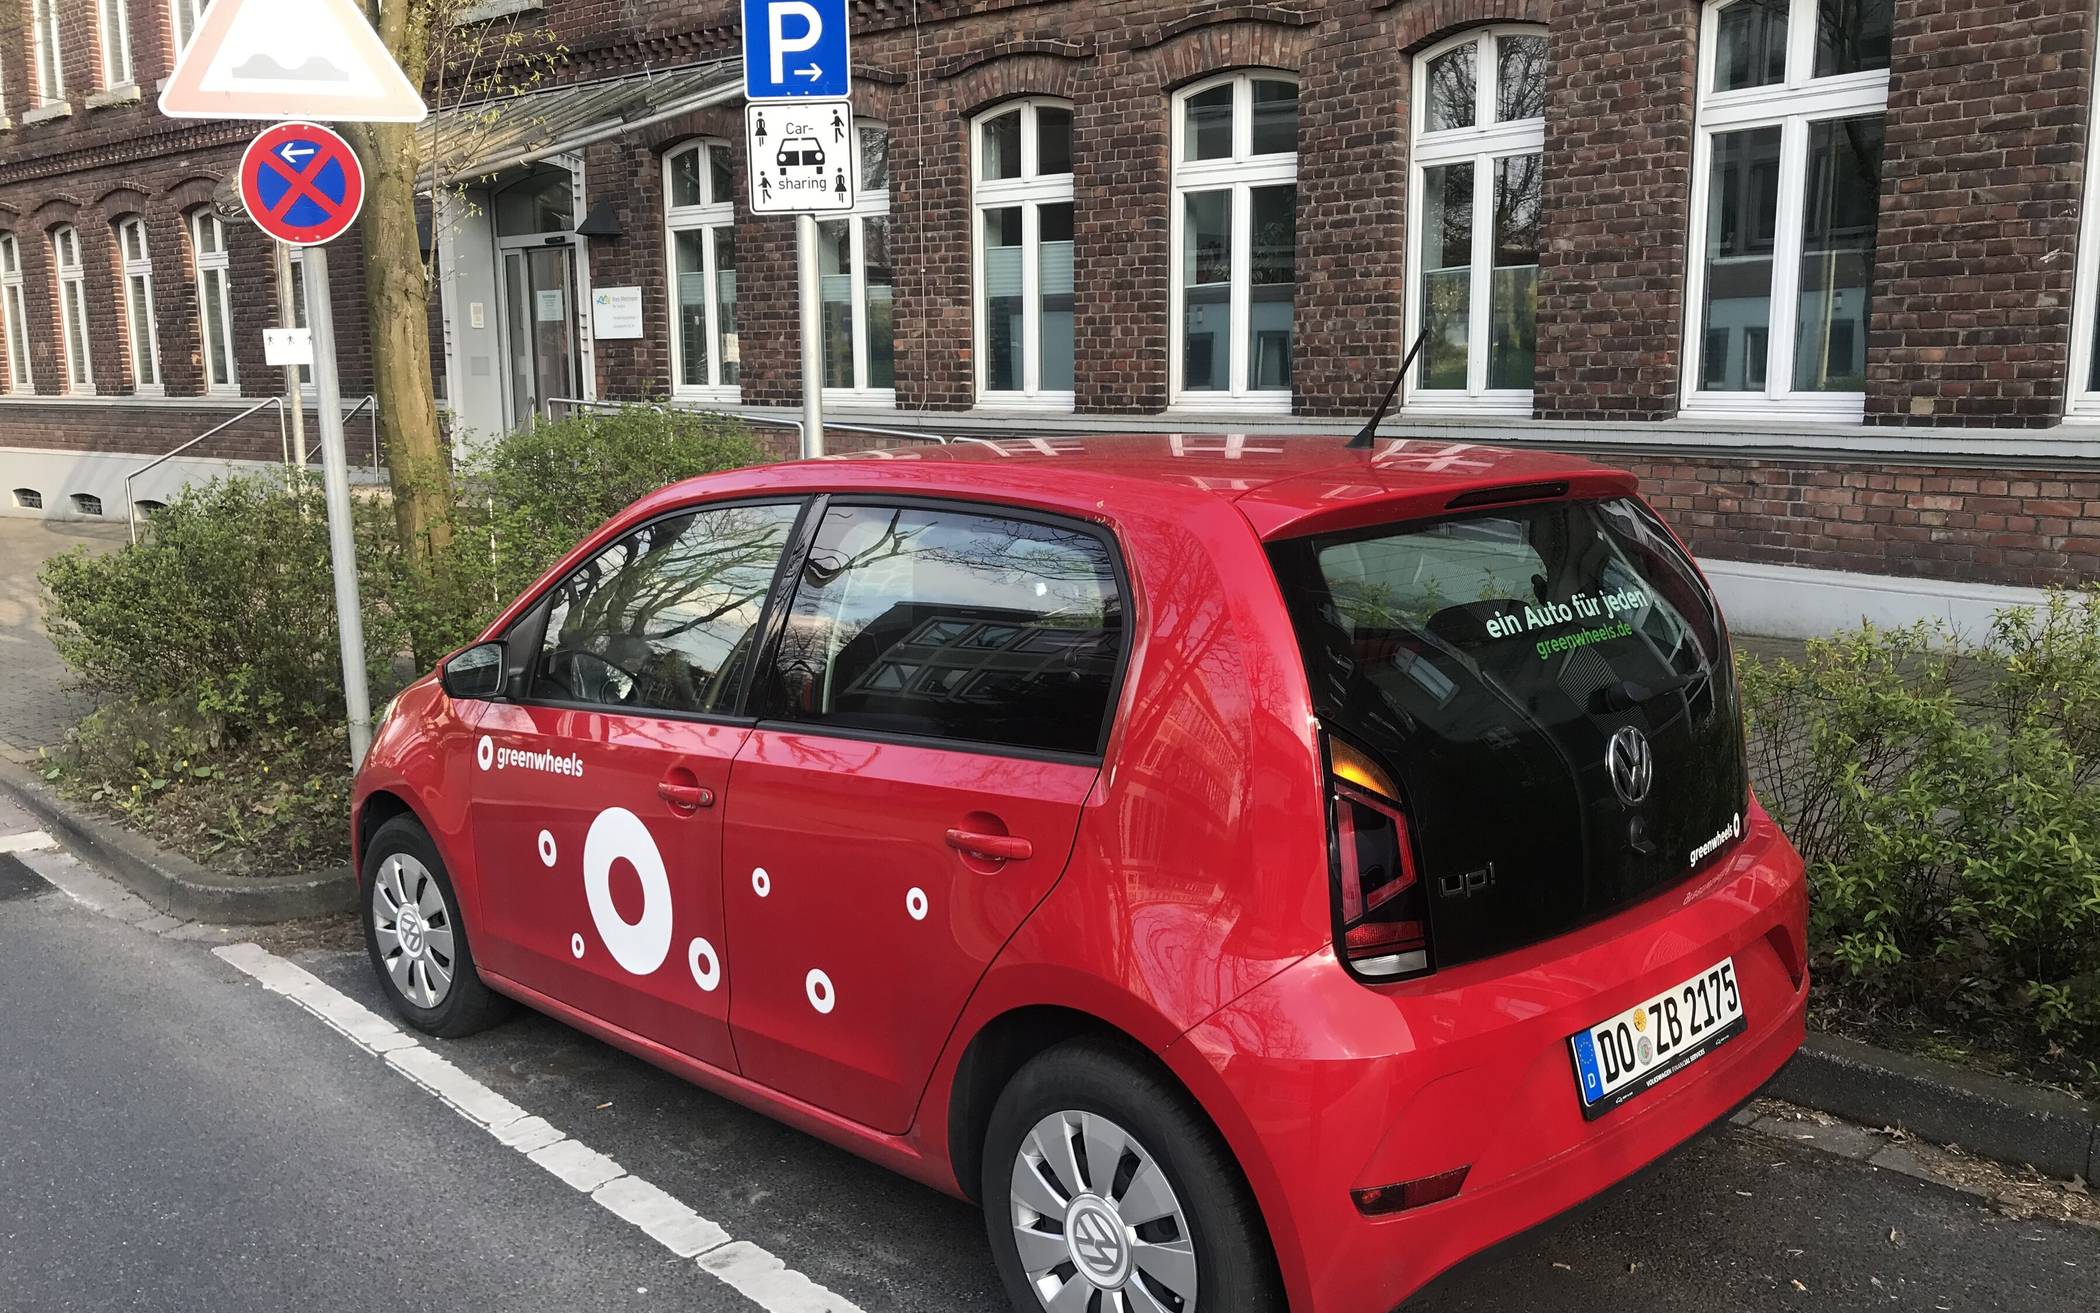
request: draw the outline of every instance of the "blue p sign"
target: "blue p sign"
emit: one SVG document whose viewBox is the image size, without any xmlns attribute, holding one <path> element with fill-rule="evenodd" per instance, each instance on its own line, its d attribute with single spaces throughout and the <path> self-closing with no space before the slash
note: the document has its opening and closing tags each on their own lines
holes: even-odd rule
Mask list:
<svg viewBox="0 0 2100 1313">
<path fill-rule="evenodd" d="M 746 98 L 752 100 L 815 98 L 843 98 L 851 94 L 848 33 L 849 0 L 743 0 Z"/>
</svg>

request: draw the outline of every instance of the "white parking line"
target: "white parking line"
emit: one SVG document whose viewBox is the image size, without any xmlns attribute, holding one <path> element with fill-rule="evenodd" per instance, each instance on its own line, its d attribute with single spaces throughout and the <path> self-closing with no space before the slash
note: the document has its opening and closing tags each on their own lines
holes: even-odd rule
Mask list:
<svg viewBox="0 0 2100 1313">
<path fill-rule="evenodd" d="M 16 834 L 0 836 L 0 854 L 9 854 L 50 850 L 58 846 L 52 836 L 40 829 Z"/>
<path fill-rule="evenodd" d="M 474 1078 L 400 1028 L 299 967 L 252 943 L 215 948 L 215 954 L 265 987 L 284 996 L 452 1107 L 455 1111 L 679 1257 L 696 1260 L 698 1266 L 770 1313 L 863 1313 L 856 1305 L 787 1267 L 783 1261 L 757 1245 L 735 1240 L 719 1226 L 650 1182 L 629 1173 L 614 1160 L 569 1137 Z"/>
</svg>

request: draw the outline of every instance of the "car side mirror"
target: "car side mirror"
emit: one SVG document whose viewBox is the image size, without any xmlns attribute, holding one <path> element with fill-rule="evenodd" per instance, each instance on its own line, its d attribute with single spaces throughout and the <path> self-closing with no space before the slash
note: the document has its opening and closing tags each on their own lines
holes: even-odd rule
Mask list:
<svg viewBox="0 0 2100 1313">
<path fill-rule="evenodd" d="M 505 671 L 506 649 L 502 643 L 490 642 L 467 648 L 447 659 L 440 668 L 440 683 L 446 695 L 457 700 L 488 701 L 501 697 L 505 690 Z"/>
</svg>

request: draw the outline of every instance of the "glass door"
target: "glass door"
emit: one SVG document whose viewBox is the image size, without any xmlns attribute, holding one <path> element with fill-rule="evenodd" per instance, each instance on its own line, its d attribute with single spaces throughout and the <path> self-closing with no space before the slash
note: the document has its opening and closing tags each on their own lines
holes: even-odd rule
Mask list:
<svg viewBox="0 0 2100 1313">
<path fill-rule="evenodd" d="M 573 250 L 566 245 L 505 250 L 504 269 L 512 425 L 523 428 L 543 414 L 547 401 L 580 396 L 578 335 Z"/>
</svg>

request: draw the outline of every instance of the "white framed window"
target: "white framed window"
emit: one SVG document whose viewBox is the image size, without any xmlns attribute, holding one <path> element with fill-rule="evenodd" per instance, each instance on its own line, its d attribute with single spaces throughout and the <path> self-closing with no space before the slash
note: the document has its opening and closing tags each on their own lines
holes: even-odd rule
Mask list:
<svg viewBox="0 0 2100 1313">
<path fill-rule="evenodd" d="M 1407 230 L 1409 267 L 1405 346 L 1424 342 L 1407 394 L 1406 408 L 1415 412 L 1531 414 L 1541 211 L 1547 36 L 1537 26 L 1473 29 L 1424 53 L 1415 63 Z"/>
<path fill-rule="evenodd" d="M 194 35 L 200 19 L 211 0 L 169 0 L 169 22 L 174 53 L 180 54 Z"/>
<path fill-rule="evenodd" d="M 1716 0 L 1703 11 L 1688 277 L 1683 408 L 1688 413 L 1750 418 L 1802 418 L 1856 422 L 1864 416 L 1866 354 L 1888 89 L 1892 0 Z"/>
<path fill-rule="evenodd" d="M 1239 406 L 1288 412 L 1292 399 L 1296 257 L 1298 85 L 1289 74 L 1262 70 L 1234 73 L 1197 83 L 1173 97 L 1171 238 L 1176 270 L 1171 282 L 1171 320 L 1179 327 L 1170 334 L 1172 401 L 1186 405 L 1229 401 Z"/>
<path fill-rule="evenodd" d="M 890 253 L 889 133 L 886 127 L 862 120 L 858 124 L 861 178 L 854 208 L 843 217 L 822 219 L 818 226 L 823 331 L 824 387 L 826 400 L 843 404 L 888 407 L 895 405 L 894 276 Z"/>
<path fill-rule="evenodd" d="M 135 80 L 128 17 L 129 0 L 97 0 L 98 31 L 101 54 L 102 82 L 105 90 L 132 84 Z"/>
<path fill-rule="evenodd" d="M 141 394 L 158 394 L 162 391 L 153 292 L 153 273 L 144 219 L 135 216 L 119 220 L 116 226 L 120 266 L 120 296 L 127 332 L 129 362 L 134 391 Z"/>
<path fill-rule="evenodd" d="M 34 48 L 34 64 L 39 104 L 51 104 L 65 99 L 63 57 L 57 0 L 32 0 L 30 15 Z"/>
<path fill-rule="evenodd" d="M 6 390 L 12 394 L 29 394 L 35 390 L 30 361 L 29 326 L 24 298 L 22 265 L 19 243 L 12 234 L 0 234 L 0 339 L 4 339 L 4 356 L 7 369 Z"/>
<path fill-rule="evenodd" d="M 1075 404 L 1073 111 L 1068 104 L 1041 98 L 1005 103 L 979 116 L 972 126 L 975 251 L 977 396 L 990 405 L 1071 410 Z"/>
<path fill-rule="evenodd" d="M 2100 133 L 2089 133 L 2085 197 L 2080 234 L 2066 400 L 2066 418 L 2088 423 L 2100 421 L 2100 172 Z M 2096 108 L 2100 108 L 2100 88 L 2096 88 Z"/>
<path fill-rule="evenodd" d="M 739 398 L 740 350 L 736 319 L 737 273 L 733 164 L 729 145 L 712 140 L 685 145 L 666 156 L 664 163 L 665 220 L 672 315 L 672 395 L 698 399 L 735 401 Z"/>
<path fill-rule="evenodd" d="M 78 231 L 69 225 L 51 230 L 50 237 L 60 319 L 64 391 L 76 395 L 93 395 L 94 389 L 84 267 Z"/>
<path fill-rule="evenodd" d="M 229 255 L 223 222 L 207 208 L 200 208 L 191 214 L 192 259 L 199 307 L 199 330 L 205 388 L 208 394 L 238 395 L 238 385 L 231 315 Z"/>
</svg>

